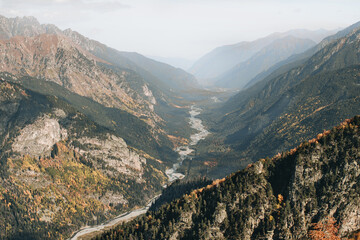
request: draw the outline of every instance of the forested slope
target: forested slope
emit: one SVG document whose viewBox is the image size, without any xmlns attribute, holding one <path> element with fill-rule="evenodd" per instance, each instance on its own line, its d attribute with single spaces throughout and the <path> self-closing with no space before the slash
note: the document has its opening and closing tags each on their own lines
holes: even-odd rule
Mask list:
<svg viewBox="0 0 360 240">
<path fill-rule="evenodd" d="M 360 189 L 358 184 L 360 175 L 360 115 L 351 119 L 332 129 L 320 134 L 314 139 L 304 142 L 291 151 L 280 153 L 272 158 L 261 159 L 243 170 L 232 174 L 224 179 L 217 180 L 206 187 L 196 190 L 189 194 L 162 207 L 154 212 L 150 212 L 136 220 L 122 225 L 96 239 L 307 239 L 313 223 L 325 220 L 329 217 L 334 217 L 339 225 L 339 236 L 345 237 L 360 229 Z"/>
</svg>

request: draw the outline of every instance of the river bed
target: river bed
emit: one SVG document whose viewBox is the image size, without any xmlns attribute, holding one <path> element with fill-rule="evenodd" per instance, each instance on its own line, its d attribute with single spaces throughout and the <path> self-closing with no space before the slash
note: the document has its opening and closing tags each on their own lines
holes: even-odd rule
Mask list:
<svg viewBox="0 0 360 240">
<path fill-rule="evenodd" d="M 177 179 L 181 179 L 185 177 L 185 175 L 181 173 L 177 172 L 178 168 L 181 166 L 182 162 L 186 159 L 191 159 L 193 158 L 189 155 L 195 150 L 191 148 L 191 147 L 196 145 L 200 140 L 205 139 L 205 138 L 209 133 L 205 128 L 203 124 L 201 119 L 195 117 L 197 116 L 201 113 L 202 109 L 193 105 L 192 105 L 189 112 L 190 116 L 189 119 L 189 123 L 191 127 L 192 128 L 198 132 L 193 134 L 190 137 L 190 141 L 189 145 L 178 147 L 176 150 L 180 156 L 179 155 L 178 162 L 174 164 L 172 168 L 166 170 L 166 174 L 169 178 L 169 182 L 173 182 Z"/>
</svg>

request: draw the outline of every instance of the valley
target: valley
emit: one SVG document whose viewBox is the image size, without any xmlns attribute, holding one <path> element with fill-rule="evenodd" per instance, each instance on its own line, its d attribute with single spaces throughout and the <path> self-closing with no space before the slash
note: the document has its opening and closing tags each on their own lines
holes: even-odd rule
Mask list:
<svg viewBox="0 0 360 240">
<path fill-rule="evenodd" d="M 200 119 L 195 117 L 201 113 L 201 109 L 195 106 L 196 105 L 191 105 L 189 111 L 189 121 L 190 125 L 196 132 L 190 136 L 191 141 L 189 145 L 178 147 L 176 150 L 179 154 L 178 162 L 174 164 L 172 168 L 167 169 L 165 172 L 168 178 L 169 185 L 173 182 L 178 179 L 183 179 L 185 175 L 177 171 L 179 167 L 185 159 L 190 158 L 191 162 L 191 156 L 190 154 L 195 150 L 190 147 L 195 147 L 198 142 L 206 137 L 209 133 L 205 128 Z M 161 196 L 157 195 L 148 202 L 145 207 L 133 210 L 126 213 L 120 215 L 99 225 L 95 226 L 87 227 L 82 228 L 79 232 L 76 233 L 69 239 L 74 240 L 81 240 L 90 239 L 122 223 L 127 222 L 137 217 L 146 213 L 154 202 Z M 167 184 L 162 187 L 166 188 Z"/>
<path fill-rule="evenodd" d="M 4 17 L 0 15 L 0 240 L 78 239 L 116 240 L 187 239 L 313 239 L 316 224 L 333 221 L 337 239 L 357 239 L 360 234 L 360 187 L 360 22 L 335 30 L 317 30 L 295 29 L 284 32 L 275 32 L 250 41 L 243 41 L 213 48 L 184 70 L 150 58 L 137 52 L 119 50 L 70 29 L 63 30 L 53 24 L 42 24 L 34 17 Z"/>
</svg>

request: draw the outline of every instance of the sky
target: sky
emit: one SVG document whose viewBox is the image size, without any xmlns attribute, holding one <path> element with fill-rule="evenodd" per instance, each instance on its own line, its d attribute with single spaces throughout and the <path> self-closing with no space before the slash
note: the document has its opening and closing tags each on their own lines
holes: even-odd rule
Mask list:
<svg viewBox="0 0 360 240">
<path fill-rule="evenodd" d="M 27 16 L 34 16 L 43 24 L 48 23 L 55 24 L 62 30 L 70 28 L 88 37 L 99 41 L 109 46 L 122 51 L 134 51 L 149 56 L 180 58 L 195 60 L 218 46 L 253 40 L 270 34 L 274 32 L 284 32 L 291 29 L 307 29 L 311 30 L 324 29 L 330 30 L 346 27 L 360 20 L 360 0 L 354 0 L 0 0 L 0 14 L 6 17 Z"/>
</svg>

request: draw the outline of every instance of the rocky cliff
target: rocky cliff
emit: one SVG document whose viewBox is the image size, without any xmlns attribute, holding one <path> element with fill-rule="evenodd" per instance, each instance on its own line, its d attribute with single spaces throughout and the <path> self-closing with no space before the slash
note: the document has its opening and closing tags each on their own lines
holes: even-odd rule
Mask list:
<svg viewBox="0 0 360 240">
<path fill-rule="evenodd" d="M 1 152 L 0 171 L 1 175 L 0 184 L 0 212 L 1 218 L 0 223 L 1 229 L 0 238 L 21 239 L 60 239 L 70 235 L 75 230 L 84 225 L 99 223 L 129 209 L 142 205 L 157 192 L 161 190 L 167 179 L 160 161 L 140 150 L 129 146 L 118 134 L 95 123 L 63 101 L 53 96 L 45 96 L 26 89 L 18 85 L 2 80 L 0 84 L 0 132 Z"/>
</svg>

